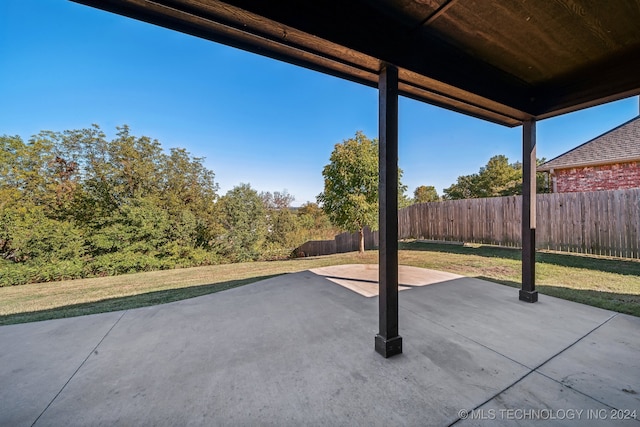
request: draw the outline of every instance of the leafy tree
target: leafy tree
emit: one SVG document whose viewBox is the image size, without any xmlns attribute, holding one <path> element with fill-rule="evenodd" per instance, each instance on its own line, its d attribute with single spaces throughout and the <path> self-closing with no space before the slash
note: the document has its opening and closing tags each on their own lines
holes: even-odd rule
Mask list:
<svg viewBox="0 0 640 427">
<path fill-rule="evenodd" d="M 69 221 L 61 221 L 47 217 L 43 207 L 32 204 L 25 204 L 3 209 L 0 219 L 0 247 L 2 258 L 17 262 L 24 262 L 37 260 L 41 262 L 53 263 L 64 260 L 80 259 L 85 253 L 84 237 L 81 230 Z"/>
<path fill-rule="evenodd" d="M 146 254 L 157 256 L 163 245 L 167 243 L 168 230 L 171 226 L 167 212 L 158 206 L 157 200 L 150 197 L 144 198 L 140 197 L 128 201 L 110 215 L 97 218 L 95 226 L 90 241 L 94 249 L 94 253 L 105 253 L 123 251 Z"/>
<path fill-rule="evenodd" d="M 161 197 L 167 209 L 173 212 L 179 212 L 187 207 L 196 212 L 202 213 L 202 209 L 207 209 L 215 202 L 218 186 L 214 181 L 214 174 L 203 165 L 204 159 L 191 157 L 190 153 L 181 148 L 172 148 L 169 155 L 163 158 L 158 169 L 161 175 L 160 188 Z"/>
<path fill-rule="evenodd" d="M 479 172 L 475 174 L 458 177 L 457 182 L 444 190 L 444 199 L 458 199 L 491 197 L 517 195 L 522 193 L 522 164 L 518 162 L 514 163 L 509 163 L 508 158 L 503 155 L 498 155 L 489 159 L 488 163 L 484 166 L 480 168 Z M 540 173 L 537 176 L 537 189 L 539 193 L 548 192 L 545 184 L 544 175 Z M 537 164 L 544 162 L 544 159 L 538 159 Z"/>
<path fill-rule="evenodd" d="M 480 169 L 479 173 L 464 177 L 458 178 L 458 183 L 444 191 L 448 198 L 453 198 L 455 194 L 457 199 L 462 194 L 467 198 L 489 197 L 502 196 L 517 194 L 521 185 L 522 173 L 517 164 L 509 164 L 507 156 L 502 155 L 498 155 L 491 158 L 486 165 Z"/>
<path fill-rule="evenodd" d="M 297 236 L 295 242 L 295 247 L 309 240 L 330 240 L 334 238 L 336 234 L 340 234 L 340 230 L 334 227 L 326 214 L 317 203 L 307 202 L 297 209 L 296 216 L 298 227 Z"/>
<path fill-rule="evenodd" d="M 297 209 L 297 216 L 307 216 L 314 219 L 322 218 L 326 218 L 325 214 L 321 207 L 317 203 L 311 202 L 307 202 Z"/>
<path fill-rule="evenodd" d="M 318 230 L 331 229 L 331 233 L 339 231 L 333 228 L 331 222 L 326 214 L 323 210 L 317 203 L 308 202 L 299 207 L 296 213 L 301 226 L 310 230 Z"/>
<path fill-rule="evenodd" d="M 476 174 L 471 175 L 459 176 L 456 183 L 443 190 L 443 199 L 448 200 L 464 199 L 482 197 L 478 195 L 478 175 Z"/>
<path fill-rule="evenodd" d="M 90 141 L 91 145 L 86 145 L 88 161 L 87 167 L 88 185 L 92 199 L 101 204 L 108 210 L 114 209 L 124 203 L 129 199 L 157 194 L 162 178 L 160 163 L 164 160 L 160 143 L 145 136 L 138 138 L 130 134 L 128 126 L 118 127 L 117 137 L 109 143 L 101 138 Z"/>
<path fill-rule="evenodd" d="M 536 191 L 538 194 L 549 193 L 553 190 L 550 187 L 549 177 L 547 173 L 543 172 L 536 172 Z M 546 162 L 546 158 L 542 158 L 540 159 L 536 159 L 536 166 L 539 166 Z"/>
<path fill-rule="evenodd" d="M 335 145 L 334 149 L 330 157 L 330 163 L 323 168 L 324 183 L 324 191 L 317 196 L 318 202 L 331 221 L 334 225 L 348 231 L 360 233 L 359 252 L 364 253 L 364 228 L 368 226 L 373 229 L 378 228 L 378 184 L 379 180 L 378 163 L 378 139 L 369 139 L 359 130 L 354 137 Z M 401 184 L 400 179 L 402 173 L 399 169 L 398 189 L 399 200 L 403 199 L 406 187 Z"/>
<path fill-rule="evenodd" d="M 15 264 L 13 278 L 0 284 L 25 283 L 32 280 L 53 280 L 63 277 L 78 277 L 84 274 L 108 274 L 211 262 L 217 259 L 212 246 L 218 227 L 214 210 L 217 188 L 213 173 L 204 166 L 203 159 L 192 157 L 186 150 L 177 148 L 165 153 L 157 140 L 133 136 L 127 126 L 118 127 L 115 139 L 109 140 L 98 126 L 61 132 L 42 131 L 25 142 L 18 136 L 0 136 L 0 257 L 5 258 L 3 269 Z"/>
<path fill-rule="evenodd" d="M 398 209 L 402 209 L 412 205 L 414 202 L 411 197 L 408 196 L 404 193 L 398 195 Z M 405 190 L 408 187 L 404 186 Z"/>
<path fill-rule="evenodd" d="M 249 261 L 257 259 L 260 254 L 260 248 L 264 241 L 267 233 L 266 220 L 266 213 L 263 202 L 258 193 L 248 184 L 240 184 L 225 194 L 216 204 L 216 212 L 220 222 L 221 230 L 216 240 L 219 248 L 223 255 L 234 261 Z"/>
<path fill-rule="evenodd" d="M 177 148 L 172 148 L 169 155 L 164 157 L 160 167 L 161 180 L 160 185 L 160 196 L 161 204 L 168 212 L 172 221 L 184 230 L 188 222 L 190 230 L 190 236 L 194 239 L 193 246 L 206 248 L 213 237 L 212 232 L 217 221 L 215 216 L 214 205 L 217 198 L 218 185 L 214 180 L 214 174 L 204 166 L 204 159 L 192 156 L 185 149 Z"/>
<path fill-rule="evenodd" d="M 427 186 L 423 185 L 418 187 L 414 191 L 414 203 L 419 203 L 436 202 L 440 200 L 440 198 L 434 186 Z"/>
<path fill-rule="evenodd" d="M 295 215 L 291 210 L 291 203 L 296 199 L 285 190 L 282 192 L 264 192 L 260 193 L 266 213 L 267 234 L 266 238 L 267 250 L 271 251 L 279 249 L 283 249 L 287 254 L 296 244 L 294 234 L 295 236 L 298 226 Z"/>
<path fill-rule="evenodd" d="M 0 137 L 0 213 L 4 209 L 18 203 L 22 195 L 22 190 L 26 177 L 22 176 L 21 157 L 26 149 L 25 144 L 19 136 L 12 137 L 4 135 Z"/>
<path fill-rule="evenodd" d="M 49 194 L 52 172 L 52 165 L 55 157 L 53 145 L 48 141 L 33 137 L 26 145 L 19 136 L 11 137 L 3 136 L 0 140 L 1 153 L 0 158 L 0 186 L 7 197 L 10 194 L 22 201 L 33 203 L 37 205 L 46 205 L 51 203 L 51 198 Z"/>
<path fill-rule="evenodd" d="M 285 209 L 289 209 L 291 205 L 295 199 L 295 197 L 291 195 L 285 190 L 282 192 L 275 191 L 274 193 L 264 192 L 260 193 L 260 196 L 266 209 L 280 210 Z"/>
<path fill-rule="evenodd" d="M 274 245 L 277 247 L 288 250 L 288 252 L 296 246 L 295 235 L 298 228 L 298 223 L 296 219 L 296 215 L 289 209 L 271 210 L 267 216 L 268 231 L 266 238 L 266 242 Z"/>
</svg>

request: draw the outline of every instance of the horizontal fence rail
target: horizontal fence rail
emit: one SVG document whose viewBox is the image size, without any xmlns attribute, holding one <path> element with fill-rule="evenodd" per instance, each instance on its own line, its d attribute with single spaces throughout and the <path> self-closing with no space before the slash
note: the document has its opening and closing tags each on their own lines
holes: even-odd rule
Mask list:
<svg viewBox="0 0 640 427">
<path fill-rule="evenodd" d="M 536 200 L 537 225 L 536 234 L 536 247 L 540 249 L 640 259 L 640 188 L 635 189 L 574 193 L 538 194 Z M 521 247 L 521 225 L 522 203 L 521 196 L 500 197 L 433 202 L 413 205 L 398 211 L 398 230 L 400 239 L 417 239 L 487 244 L 509 247 Z M 307 242 L 294 251 L 298 256 L 312 256 L 357 251 L 359 244 L 359 233 L 342 233 L 333 240 Z M 378 247 L 378 233 L 365 228 L 365 249 Z"/>
</svg>

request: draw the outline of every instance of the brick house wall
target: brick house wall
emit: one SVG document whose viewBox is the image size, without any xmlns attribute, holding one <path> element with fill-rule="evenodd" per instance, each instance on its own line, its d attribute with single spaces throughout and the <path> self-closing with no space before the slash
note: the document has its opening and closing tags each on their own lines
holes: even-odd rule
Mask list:
<svg viewBox="0 0 640 427">
<path fill-rule="evenodd" d="M 555 189 L 558 193 L 567 192 L 580 192 L 636 188 L 640 188 L 640 162 L 622 163 L 562 169 L 556 169 L 554 174 L 555 184 Z"/>
</svg>

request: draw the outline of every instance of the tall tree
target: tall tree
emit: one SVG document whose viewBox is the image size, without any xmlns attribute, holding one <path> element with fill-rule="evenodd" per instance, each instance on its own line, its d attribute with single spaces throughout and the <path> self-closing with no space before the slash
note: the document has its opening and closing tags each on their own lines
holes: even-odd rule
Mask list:
<svg viewBox="0 0 640 427">
<path fill-rule="evenodd" d="M 39 206 L 47 206 L 51 201 L 50 189 L 53 180 L 55 152 L 54 146 L 50 141 L 36 137 L 31 138 L 26 144 L 19 136 L 9 137 L 4 135 L 0 140 L 0 186 L 7 194 L 12 193 L 21 200 L 29 202 Z"/>
<path fill-rule="evenodd" d="M 274 191 L 273 193 L 269 192 L 261 192 L 260 196 L 264 203 L 265 209 L 271 209 L 276 210 L 289 209 L 295 198 L 294 196 L 289 194 L 287 190 L 283 190 L 283 192 Z"/>
<path fill-rule="evenodd" d="M 248 184 L 240 184 L 221 197 L 216 204 L 216 210 L 222 230 L 216 239 L 222 254 L 235 261 L 249 261 L 257 259 L 260 253 L 260 248 L 266 237 L 267 230 L 266 225 L 266 213 L 263 202 L 258 193 Z"/>
<path fill-rule="evenodd" d="M 378 226 L 378 184 L 379 180 L 378 165 L 378 139 L 369 139 L 359 130 L 353 138 L 345 140 L 341 143 L 336 144 L 330 158 L 330 163 L 324 167 L 322 174 L 324 178 L 324 191 L 317 196 L 318 202 L 333 224 L 338 227 L 351 232 L 359 232 L 360 236 L 359 252 L 364 253 L 364 228 L 369 227 L 375 230 Z M 405 186 L 401 184 L 400 178 L 403 173 L 399 169 L 398 190 L 399 199 L 404 198 Z"/>
<path fill-rule="evenodd" d="M 444 190 L 444 198 L 449 200 L 458 199 L 491 197 L 517 195 L 522 193 L 522 166 L 520 162 L 510 163 L 507 157 L 503 155 L 497 155 L 489 159 L 485 166 L 481 167 L 478 173 L 458 177 L 457 182 Z M 545 184 L 544 174 L 541 173 L 537 175 L 537 185 L 539 194 L 548 191 Z M 538 164 L 545 161 L 543 159 L 539 159 Z"/>
<path fill-rule="evenodd" d="M 427 186 L 423 185 L 418 187 L 414 191 L 414 203 L 419 203 L 436 202 L 440 200 L 440 196 L 438 195 L 437 191 L 434 186 Z"/>
<path fill-rule="evenodd" d="M 161 180 L 160 185 L 160 196 L 161 204 L 168 211 L 170 216 L 181 231 L 179 240 L 187 241 L 186 233 L 194 238 L 193 246 L 206 247 L 212 238 L 212 230 L 216 223 L 214 205 L 217 198 L 218 185 L 214 180 L 214 173 L 205 167 L 203 158 L 191 157 L 189 152 L 181 148 L 172 148 L 169 155 L 163 157 L 160 167 Z"/>
<path fill-rule="evenodd" d="M 8 136 L 4 135 L 0 137 L 0 213 L 5 208 L 18 202 L 22 196 L 22 192 L 23 187 L 26 183 L 26 177 L 23 173 L 21 156 L 22 157 L 26 150 L 26 146 L 23 141 L 19 136 Z"/>
<path fill-rule="evenodd" d="M 0 136 L 0 257 L 17 263 L 28 264 L 31 270 L 53 272 L 36 280 L 49 280 L 59 276 L 54 271 L 57 263 L 62 276 L 69 277 L 67 266 L 72 265 L 76 276 L 83 274 L 107 274 L 170 266 L 186 257 L 188 262 L 204 263 L 215 259 L 212 248 L 217 223 L 213 209 L 217 196 L 213 173 L 205 168 L 201 158 L 194 158 L 184 149 L 176 148 L 165 154 L 159 142 L 148 137 L 134 137 L 127 126 L 118 127 L 116 138 L 109 140 L 96 124 L 89 128 L 59 132 L 43 131 L 24 142 L 20 137 Z M 18 283 L 32 280 L 26 277 Z"/>
<path fill-rule="evenodd" d="M 340 234 L 340 230 L 334 227 L 325 212 L 319 207 L 317 203 L 308 202 L 299 207 L 296 213 L 299 230 L 299 236 L 298 241 L 302 243 L 309 240 L 330 240 L 334 238 L 336 234 Z"/>
<path fill-rule="evenodd" d="M 295 214 L 291 211 L 291 203 L 296 199 L 285 190 L 282 192 L 261 192 L 260 196 L 263 202 L 266 213 L 267 233 L 266 242 L 272 246 L 291 250 L 296 245 L 292 241 L 292 237 L 297 230 L 298 225 Z"/>
<path fill-rule="evenodd" d="M 332 233 L 334 230 L 330 221 L 327 215 L 317 203 L 311 202 L 307 202 L 298 209 L 296 214 L 302 226 L 308 229 L 324 230 L 330 228 Z"/>
</svg>

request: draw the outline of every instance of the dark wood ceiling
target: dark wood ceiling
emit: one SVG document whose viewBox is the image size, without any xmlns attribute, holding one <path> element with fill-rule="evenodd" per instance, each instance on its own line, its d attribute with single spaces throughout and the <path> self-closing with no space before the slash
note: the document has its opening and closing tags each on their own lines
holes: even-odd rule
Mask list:
<svg viewBox="0 0 640 427">
<path fill-rule="evenodd" d="M 509 126 L 516 126 L 531 118 L 541 119 L 633 95 L 640 94 L 640 0 L 260 0 L 73 0 L 92 6 L 372 86 L 377 86 L 379 69 L 386 63 L 399 67 L 400 91 L 402 95 Z"/>
</svg>

